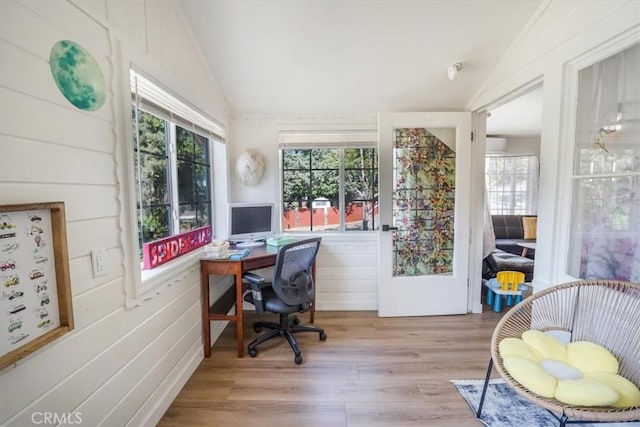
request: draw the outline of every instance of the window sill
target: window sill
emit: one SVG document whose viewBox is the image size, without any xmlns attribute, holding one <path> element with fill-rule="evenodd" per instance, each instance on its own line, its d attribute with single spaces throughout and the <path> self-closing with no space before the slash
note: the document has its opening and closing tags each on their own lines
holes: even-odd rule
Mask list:
<svg viewBox="0 0 640 427">
<path fill-rule="evenodd" d="M 168 287 L 180 280 L 187 271 L 197 266 L 204 253 L 204 248 L 199 248 L 174 260 L 150 270 L 142 270 L 142 265 L 140 265 L 140 285 L 135 295 L 131 295 L 127 300 L 127 308 L 134 307 L 145 301 L 150 299 L 164 291 Z"/>
<path fill-rule="evenodd" d="M 365 231 L 335 232 L 283 232 L 282 235 L 289 235 L 298 238 L 305 238 L 322 237 L 325 241 L 346 242 L 379 241 L 379 231 Z"/>
</svg>

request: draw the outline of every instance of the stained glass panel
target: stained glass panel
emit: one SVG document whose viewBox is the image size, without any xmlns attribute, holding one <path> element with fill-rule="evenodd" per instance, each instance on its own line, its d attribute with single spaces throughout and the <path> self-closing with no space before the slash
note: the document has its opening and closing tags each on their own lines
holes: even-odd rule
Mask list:
<svg viewBox="0 0 640 427">
<path fill-rule="evenodd" d="M 393 225 L 399 229 L 393 233 L 393 276 L 414 276 L 440 274 L 451 274 L 453 269 L 453 256 L 455 181 L 455 153 L 448 145 L 427 129 L 421 128 L 404 128 L 395 130 L 394 142 Z"/>
</svg>

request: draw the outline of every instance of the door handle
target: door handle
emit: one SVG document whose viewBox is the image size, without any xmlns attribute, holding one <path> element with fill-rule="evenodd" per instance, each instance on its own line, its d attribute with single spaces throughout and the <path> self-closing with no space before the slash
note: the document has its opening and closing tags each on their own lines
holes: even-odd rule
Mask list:
<svg viewBox="0 0 640 427">
<path fill-rule="evenodd" d="M 398 227 L 390 227 L 389 225 L 385 224 L 383 224 L 382 227 L 382 231 L 394 231 L 398 230 Z"/>
</svg>

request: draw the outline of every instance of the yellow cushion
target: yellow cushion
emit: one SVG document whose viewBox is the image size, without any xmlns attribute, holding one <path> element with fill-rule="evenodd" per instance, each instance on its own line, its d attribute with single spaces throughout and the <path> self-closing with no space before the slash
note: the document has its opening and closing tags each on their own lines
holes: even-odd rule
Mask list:
<svg viewBox="0 0 640 427">
<path fill-rule="evenodd" d="M 620 365 L 614 355 L 605 348 L 595 343 L 584 341 L 570 343 L 565 346 L 561 340 L 541 331 L 531 330 L 522 333 L 522 340 L 515 338 L 504 338 L 499 345 L 499 351 L 506 371 L 520 384 L 532 392 L 544 397 L 555 398 L 561 402 L 578 406 L 610 406 L 619 408 L 640 407 L 640 389 L 630 381 L 617 374 Z"/>
<path fill-rule="evenodd" d="M 571 342 L 566 347 L 566 362 L 575 367 L 585 374 L 598 372 L 615 374 L 618 372 L 619 364 L 616 358 L 605 348 L 592 342 L 584 341 Z"/>
<path fill-rule="evenodd" d="M 537 217 L 522 217 L 523 228 L 524 234 L 523 239 L 536 239 L 537 233 Z"/>
<path fill-rule="evenodd" d="M 541 396 L 550 398 L 554 397 L 557 384 L 556 378 L 549 374 L 537 363 L 525 358 L 517 356 L 511 356 L 503 359 L 504 366 L 510 375 L 523 386 L 535 393 Z"/>
<path fill-rule="evenodd" d="M 561 341 L 542 332 L 537 330 L 527 330 L 522 335 L 522 340 L 530 346 L 540 354 L 542 359 L 552 359 L 562 361 L 566 361 L 566 350 L 565 346 Z"/>
<path fill-rule="evenodd" d="M 522 340 L 517 338 L 504 338 L 499 344 L 499 351 L 500 355 L 503 359 L 510 356 L 519 356 L 530 360 L 534 362 L 540 362 L 540 355 L 534 350 L 526 343 Z"/>
<path fill-rule="evenodd" d="M 555 392 L 555 398 L 560 401 L 571 405 L 582 406 L 609 406 L 617 402 L 620 398 L 619 394 L 612 388 L 598 381 L 583 378 L 583 379 L 559 381 Z"/>
<path fill-rule="evenodd" d="M 620 395 L 620 399 L 611 405 L 614 407 L 622 408 L 640 406 L 640 391 L 637 386 L 627 379 L 617 374 L 603 373 L 593 373 L 585 375 L 585 378 L 595 380 L 612 388 Z"/>
</svg>

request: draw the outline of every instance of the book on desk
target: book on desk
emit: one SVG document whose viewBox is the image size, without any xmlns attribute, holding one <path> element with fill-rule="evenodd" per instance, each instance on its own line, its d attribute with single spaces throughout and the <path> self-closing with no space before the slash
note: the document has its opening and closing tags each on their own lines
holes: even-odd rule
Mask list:
<svg viewBox="0 0 640 427">
<path fill-rule="evenodd" d="M 268 237 L 267 237 L 266 241 L 266 245 L 271 246 L 278 247 L 283 246 L 290 243 L 292 243 L 296 240 L 291 236 L 281 235 L 276 235 Z"/>
<path fill-rule="evenodd" d="M 229 256 L 228 258 L 232 260 L 238 260 L 242 259 L 246 257 L 251 253 L 250 249 L 235 249 L 237 250 L 233 250 L 229 251 Z"/>
<path fill-rule="evenodd" d="M 205 252 L 206 258 L 211 259 L 226 260 L 224 259 L 236 260 L 240 260 L 246 257 L 251 253 L 250 249 L 234 249 L 221 252 Z"/>
</svg>

